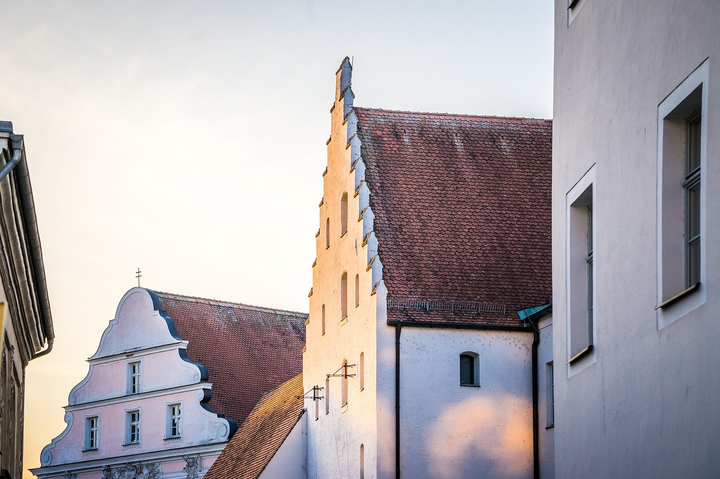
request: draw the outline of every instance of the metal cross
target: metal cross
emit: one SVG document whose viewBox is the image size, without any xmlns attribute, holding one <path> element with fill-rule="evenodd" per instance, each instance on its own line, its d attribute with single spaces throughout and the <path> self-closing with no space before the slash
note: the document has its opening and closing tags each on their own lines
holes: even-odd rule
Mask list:
<svg viewBox="0 0 720 479">
<path fill-rule="evenodd" d="M 138 282 L 138 287 L 140 287 L 140 279 L 142 275 L 141 272 L 142 271 L 138 268 L 136 273 L 136 277 Z"/>
</svg>

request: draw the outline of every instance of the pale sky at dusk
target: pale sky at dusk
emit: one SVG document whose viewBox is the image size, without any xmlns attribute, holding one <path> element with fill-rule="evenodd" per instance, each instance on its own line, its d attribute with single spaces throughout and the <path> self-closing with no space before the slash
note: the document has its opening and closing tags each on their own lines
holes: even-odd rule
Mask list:
<svg viewBox="0 0 720 479">
<path fill-rule="evenodd" d="M 28 365 L 25 405 L 25 468 L 39 466 L 40 449 L 64 429 L 63 410 L 70 389 L 87 375 L 87 363 L 124 292 L 136 284 L 134 273 L 139 266 L 143 272 L 142 285 L 156 290 L 306 312 L 322 186 L 336 69 L 345 55 L 354 57 L 353 87 L 356 105 L 389 109 L 550 118 L 552 111 L 552 2 L 548 0 L 496 1 L 350 1 L 336 0 L 92 2 L 34 0 L 14 3 L 3 10 L 4 74 L 0 83 L 0 120 L 13 121 L 15 132 L 24 134 L 43 249 L 56 337 L 54 352 Z"/>
</svg>

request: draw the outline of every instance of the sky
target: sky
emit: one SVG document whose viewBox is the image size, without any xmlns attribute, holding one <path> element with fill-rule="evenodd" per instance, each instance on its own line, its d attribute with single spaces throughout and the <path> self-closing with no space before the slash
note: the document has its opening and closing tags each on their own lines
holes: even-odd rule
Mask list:
<svg viewBox="0 0 720 479">
<path fill-rule="evenodd" d="M 26 372 L 24 468 L 38 467 L 41 448 L 64 429 L 63 411 L 70 389 L 86 376 L 90 357 L 125 291 L 136 285 L 135 270 L 142 269 L 141 285 L 155 290 L 307 312 L 322 182 L 337 68 L 345 56 L 352 57 L 355 105 L 400 110 L 550 118 L 552 113 L 553 4 L 550 0 L 411 1 L 282 0 L 264 1 L 79 1 L 25 0 L 3 10 L 4 73 L 0 79 L 0 120 L 13 121 L 14 131 L 24 136 L 39 225 L 56 336 L 53 353 L 30 363 Z"/>
</svg>

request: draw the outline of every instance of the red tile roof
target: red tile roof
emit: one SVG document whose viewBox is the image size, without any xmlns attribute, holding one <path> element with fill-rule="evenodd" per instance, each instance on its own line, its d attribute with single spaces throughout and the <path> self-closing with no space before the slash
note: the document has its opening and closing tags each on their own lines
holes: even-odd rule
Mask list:
<svg viewBox="0 0 720 479">
<path fill-rule="evenodd" d="M 388 321 L 413 321 L 476 325 L 519 326 L 517 310 L 546 303 L 551 296 L 551 120 L 404 112 L 359 108 L 353 108 L 357 117 L 357 133 L 362 145 L 361 154 L 366 165 L 365 178 L 370 191 L 370 204 L 375 216 L 374 225 L 389 300 L 442 302 L 437 308 L 388 308 Z M 467 309 L 478 303 L 482 306 L 480 312 L 452 312 L 452 302 L 461 303 Z M 489 304 L 501 311 L 483 313 Z"/>
<path fill-rule="evenodd" d="M 302 371 L 302 349 L 305 343 L 305 331 L 304 322 L 308 315 L 300 313 L 158 292 L 161 308 L 172 320 L 181 339 L 188 340 L 187 353 L 190 360 L 204 365 L 208 372 L 208 379 L 212 384 L 212 399 L 207 403 L 210 407 L 241 424 L 263 395 Z"/>
<path fill-rule="evenodd" d="M 303 391 L 302 374 L 299 374 L 263 397 L 226 447 L 206 475 L 205 479 L 247 479 L 259 477 L 303 414 Z"/>
</svg>

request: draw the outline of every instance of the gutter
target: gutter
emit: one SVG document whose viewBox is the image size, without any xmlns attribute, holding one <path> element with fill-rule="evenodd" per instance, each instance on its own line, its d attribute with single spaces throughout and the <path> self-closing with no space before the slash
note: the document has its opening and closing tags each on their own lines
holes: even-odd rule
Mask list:
<svg viewBox="0 0 720 479">
<path fill-rule="evenodd" d="M 395 374 L 395 436 L 395 467 L 396 471 L 395 475 L 396 479 L 400 479 L 400 427 L 400 340 L 402 325 L 401 323 L 395 323 L 395 345 L 396 349 Z"/>
<path fill-rule="evenodd" d="M 15 178 L 19 192 L 23 222 L 27 239 L 29 244 L 29 252 L 35 286 L 35 290 L 40 310 L 41 321 L 48 344 L 46 348 L 33 356 L 33 359 L 47 354 L 52 350 L 55 337 L 48 295 L 42 252 L 32 191 L 26 162 L 21 161 L 24 157 L 24 143 L 22 135 L 10 134 L 9 141 L 12 151 L 11 160 L 0 169 L 0 182 L 15 168 Z"/>
</svg>

